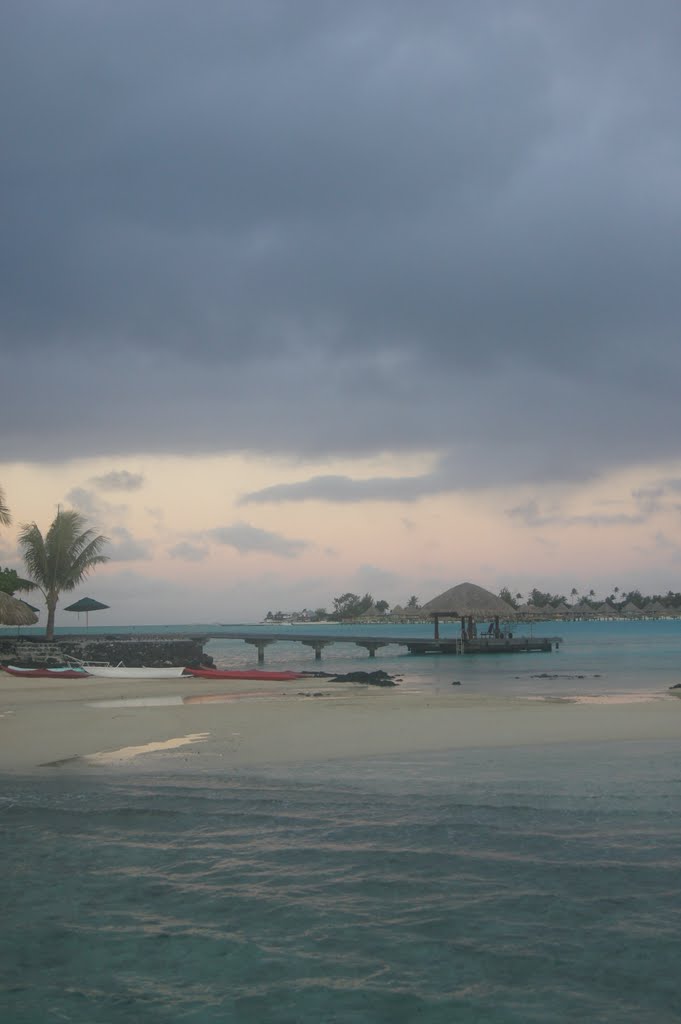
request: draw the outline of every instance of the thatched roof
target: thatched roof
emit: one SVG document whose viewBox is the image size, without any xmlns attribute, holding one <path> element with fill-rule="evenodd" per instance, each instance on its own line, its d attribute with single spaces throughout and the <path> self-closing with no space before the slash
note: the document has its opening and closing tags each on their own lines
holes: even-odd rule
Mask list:
<svg viewBox="0 0 681 1024">
<path fill-rule="evenodd" d="M 604 602 L 595 610 L 597 614 L 601 616 L 605 615 L 612 616 L 617 616 L 621 613 L 612 605 L 607 602 Z"/>
<path fill-rule="evenodd" d="M 33 625 L 38 621 L 38 617 L 27 604 L 0 591 L 0 624 L 14 626 Z"/>
<path fill-rule="evenodd" d="M 568 606 L 565 601 L 561 601 L 555 606 L 551 606 L 551 611 L 555 614 L 561 615 L 564 614 L 569 614 L 573 609 Z"/>
<path fill-rule="evenodd" d="M 369 607 L 360 617 L 369 619 L 382 618 L 386 614 L 378 610 L 375 604 Z"/>
<path fill-rule="evenodd" d="M 509 604 L 491 592 L 479 586 L 469 583 L 462 583 L 437 596 L 422 606 L 422 611 L 430 615 L 436 614 L 459 617 L 464 616 L 471 616 L 481 619 L 493 618 L 497 616 L 508 618 L 515 615 L 515 609 Z"/>
<path fill-rule="evenodd" d="M 641 609 L 637 606 L 630 600 L 621 610 L 621 614 L 632 615 L 639 615 L 643 614 Z"/>
<path fill-rule="evenodd" d="M 541 617 L 549 615 L 554 611 L 551 605 L 537 605 L 529 604 L 526 607 L 529 609 L 529 613 Z"/>
</svg>

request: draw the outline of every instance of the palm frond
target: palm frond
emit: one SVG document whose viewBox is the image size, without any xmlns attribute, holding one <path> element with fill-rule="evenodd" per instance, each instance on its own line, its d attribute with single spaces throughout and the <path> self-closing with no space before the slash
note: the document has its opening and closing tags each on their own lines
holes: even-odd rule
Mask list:
<svg viewBox="0 0 681 1024">
<path fill-rule="evenodd" d="M 109 539 L 87 527 L 86 519 L 78 512 L 71 510 L 60 510 L 48 530 L 44 539 L 36 523 L 25 525 L 19 537 L 25 564 L 32 581 L 46 592 L 57 593 L 75 588 L 95 565 L 108 561 L 108 557 L 100 552 Z"/>
<path fill-rule="evenodd" d="M 35 522 L 28 524 L 23 524 L 19 535 L 18 542 L 21 549 L 23 558 L 28 574 L 32 581 L 41 586 L 45 584 L 47 577 L 47 557 L 44 539 L 40 530 Z"/>
<path fill-rule="evenodd" d="M 0 525 L 5 526 L 9 526 L 11 523 L 11 514 L 7 506 L 3 489 L 0 486 Z"/>
</svg>

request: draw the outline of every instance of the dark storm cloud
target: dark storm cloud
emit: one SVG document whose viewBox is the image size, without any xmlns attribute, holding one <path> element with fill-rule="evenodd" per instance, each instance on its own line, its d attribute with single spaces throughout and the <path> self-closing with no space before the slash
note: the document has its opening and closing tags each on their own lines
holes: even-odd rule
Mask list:
<svg viewBox="0 0 681 1024">
<path fill-rule="evenodd" d="M 4 9 L 0 77 L 4 128 L 1 185 L 0 323 L 4 378 L 31 384 L 7 389 L 0 414 L 0 458 L 22 460 L 145 452 L 270 451 L 322 459 L 329 454 L 438 450 L 452 471 L 421 485 L 481 486 L 506 480 L 579 479 L 616 465 L 681 455 L 679 266 L 681 251 L 681 147 L 679 133 L 681 7 L 673 0 L 548 3 L 538 0 L 411 4 L 401 0 L 204 3 L 198 11 L 180 0 L 114 4 L 37 0 Z M 344 482 L 336 492 L 343 498 L 358 483 Z M 420 485 L 396 481 L 393 494 Z"/>
</svg>

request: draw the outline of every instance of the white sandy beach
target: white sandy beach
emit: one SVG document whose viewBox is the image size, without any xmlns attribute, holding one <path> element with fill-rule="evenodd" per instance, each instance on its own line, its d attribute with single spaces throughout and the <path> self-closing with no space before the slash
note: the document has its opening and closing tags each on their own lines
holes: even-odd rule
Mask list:
<svg viewBox="0 0 681 1024">
<path fill-rule="evenodd" d="M 401 687 L 385 689 L 313 679 L 282 683 L 236 680 L 91 680 L 19 679 L 0 673 L 0 771 L 15 771 L 76 766 L 90 770 L 120 766 L 161 767 L 165 764 L 204 769 L 316 760 L 473 747 L 628 740 L 681 739 L 681 701 L 674 693 L 636 694 L 549 699 L 483 696 L 458 691 L 431 695 Z"/>
</svg>

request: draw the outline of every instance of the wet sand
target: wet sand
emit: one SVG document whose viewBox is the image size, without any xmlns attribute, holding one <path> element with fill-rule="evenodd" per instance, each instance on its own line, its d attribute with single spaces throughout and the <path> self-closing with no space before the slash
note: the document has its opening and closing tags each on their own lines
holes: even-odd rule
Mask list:
<svg viewBox="0 0 681 1024">
<path fill-rule="evenodd" d="M 71 767 L 92 771 L 133 765 L 141 770 L 185 767 L 204 770 L 304 761 L 475 747 L 628 740 L 681 739 L 681 700 L 673 693 L 546 698 L 484 696 L 455 690 L 451 694 L 414 692 L 407 685 L 385 689 L 311 678 L 283 683 L 236 680 L 92 680 L 17 679 L 0 672 L 0 771 L 52 770 Z"/>
</svg>

